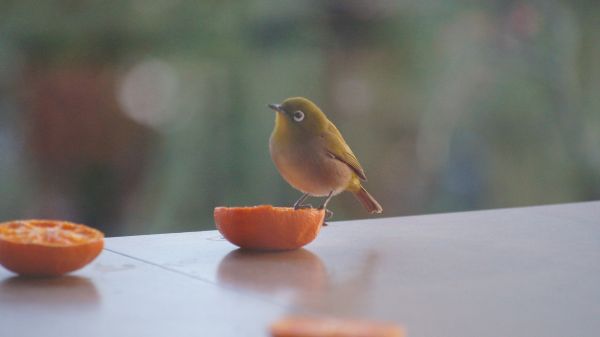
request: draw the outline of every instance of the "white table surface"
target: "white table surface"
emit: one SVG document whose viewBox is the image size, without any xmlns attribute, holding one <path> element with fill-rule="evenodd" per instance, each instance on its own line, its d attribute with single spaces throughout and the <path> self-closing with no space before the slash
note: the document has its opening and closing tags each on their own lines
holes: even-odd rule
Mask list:
<svg viewBox="0 0 600 337">
<path fill-rule="evenodd" d="M 109 238 L 103 253 L 89 266 L 68 276 L 52 279 L 27 279 L 19 277 L 0 267 L 0 337 L 41 336 L 49 337 L 92 336 L 268 336 L 267 326 L 286 313 L 373 319 L 397 322 L 405 327 L 409 337 L 600 336 L 600 201 L 580 203 L 418 216 L 335 222 L 324 228 L 316 240 L 301 250 L 278 253 L 256 253 L 238 250 L 215 231 Z"/>
</svg>

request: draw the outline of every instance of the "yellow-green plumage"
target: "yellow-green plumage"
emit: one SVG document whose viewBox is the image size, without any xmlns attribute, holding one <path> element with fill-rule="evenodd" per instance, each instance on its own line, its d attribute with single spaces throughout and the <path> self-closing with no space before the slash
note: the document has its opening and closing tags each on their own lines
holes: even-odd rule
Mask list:
<svg viewBox="0 0 600 337">
<path fill-rule="evenodd" d="M 358 160 L 335 126 L 317 106 L 306 98 L 296 97 L 287 99 L 280 105 L 269 105 L 277 111 L 274 130 L 269 141 L 271 156 L 277 168 L 285 180 L 296 189 L 313 196 L 321 196 L 336 195 L 346 190 L 355 194 L 369 212 L 379 213 L 383 210 L 379 204 L 361 185 L 361 181 L 366 181 L 366 176 Z"/>
</svg>

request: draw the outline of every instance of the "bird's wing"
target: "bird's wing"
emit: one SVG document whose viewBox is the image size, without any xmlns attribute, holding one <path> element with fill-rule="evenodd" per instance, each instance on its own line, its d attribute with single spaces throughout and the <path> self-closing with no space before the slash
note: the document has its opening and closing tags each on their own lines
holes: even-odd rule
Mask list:
<svg viewBox="0 0 600 337">
<path fill-rule="evenodd" d="M 361 180 L 366 181 L 367 179 L 364 171 L 360 163 L 347 144 L 338 130 L 333 123 L 329 123 L 329 124 L 323 135 L 327 152 L 330 156 L 348 165 L 357 175 Z"/>
</svg>

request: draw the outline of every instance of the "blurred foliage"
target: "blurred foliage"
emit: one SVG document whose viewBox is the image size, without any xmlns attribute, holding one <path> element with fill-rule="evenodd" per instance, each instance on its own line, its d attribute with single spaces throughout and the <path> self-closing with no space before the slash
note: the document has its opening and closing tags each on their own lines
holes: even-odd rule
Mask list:
<svg viewBox="0 0 600 337">
<path fill-rule="evenodd" d="M 116 235 L 212 229 L 212 208 L 217 205 L 290 204 L 300 195 L 281 179 L 270 160 L 267 144 L 274 117 L 266 105 L 291 96 L 306 96 L 317 102 L 340 129 L 370 176 L 366 186 L 382 203 L 386 216 L 589 200 L 600 198 L 600 19 L 600 3 L 593 1 L 354 1 L 203 1 L 177 0 L 141 1 L 5 0 L 0 2 L 0 169 L 0 218 L 57 217 L 88 223 Z M 338 219 L 367 217 L 352 196 L 341 195 L 330 204 Z"/>
</svg>

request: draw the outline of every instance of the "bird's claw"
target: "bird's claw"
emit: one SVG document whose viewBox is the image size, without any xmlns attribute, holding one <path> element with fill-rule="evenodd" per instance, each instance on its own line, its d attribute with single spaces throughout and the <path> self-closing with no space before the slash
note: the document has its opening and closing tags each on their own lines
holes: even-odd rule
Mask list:
<svg viewBox="0 0 600 337">
<path fill-rule="evenodd" d="M 308 209 L 313 208 L 311 204 L 305 204 L 301 205 L 298 205 L 294 206 L 294 210 L 304 209 Z"/>
<path fill-rule="evenodd" d="M 327 209 L 322 206 L 321 206 L 317 209 L 319 210 L 323 210 L 324 208 L 325 212 L 325 220 L 327 220 L 333 217 L 334 213 L 331 210 Z"/>
<path fill-rule="evenodd" d="M 328 223 L 325 221 L 327 220 L 331 218 L 332 218 L 334 213 L 330 210 L 329 209 L 325 209 L 325 215 L 322 226 L 328 226 Z M 321 207 L 320 209 L 322 209 Z"/>
</svg>

